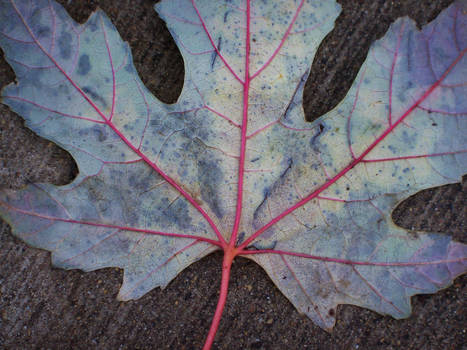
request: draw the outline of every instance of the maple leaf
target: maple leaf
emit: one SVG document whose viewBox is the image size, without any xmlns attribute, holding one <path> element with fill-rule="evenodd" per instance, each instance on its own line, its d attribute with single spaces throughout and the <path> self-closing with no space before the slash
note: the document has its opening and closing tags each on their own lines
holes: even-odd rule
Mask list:
<svg viewBox="0 0 467 350">
<path fill-rule="evenodd" d="M 412 21 L 404 18 L 394 24 L 384 38 L 374 45 L 351 90 L 337 108 L 311 124 L 305 122 L 302 106 L 303 87 L 317 46 L 332 27 L 340 9 L 335 2 L 287 1 L 267 4 L 258 2 L 164 1 L 156 7 L 173 34 L 185 60 L 185 86 L 176 104 L 166 105 L 152 97 L 138 78 L 132 63 L 130 51 L 102 11 L 95 12 L 83 26 L 76 23 L 54 1 L 0 1 L 0 43 L 19 80 L 3 90 L 2 101 L 24 117 L 30 129 L 66 148 L 78 163 L 79 175 L 69 186 L 32 185 L 18 192 L 3 190 L 0 195 L 0 214 L 12 225 L 13 233 L 31 245 L 52 251 L 53 265 L 87 271 L 110 266 L 123 267 L 125 277 L 118 297 L 123 300 L 137 298 L 157 286 L 165 287 L 183 268 L 219 248 L 225 252 L 219 302 L 205 347 L 212 345 L 226 299 L 231 263 L 236 256 L 246 256 L 260 264 L 294 305 L 324 329 L 334 326 L 336 305 L 345 303 L 359 305 L 400 319 L 410 313 L 410 295 L 433 292 L 450 284 L 466 267 L 466 247 L 442 235 L 428 234 L 412 235 L 392 223 L 391 212 L 399 202 L 423 188 L 456 182 L 466 170 L 466 37 L 466 1 L 458 1 L 419 33 Z"/>
</svg>

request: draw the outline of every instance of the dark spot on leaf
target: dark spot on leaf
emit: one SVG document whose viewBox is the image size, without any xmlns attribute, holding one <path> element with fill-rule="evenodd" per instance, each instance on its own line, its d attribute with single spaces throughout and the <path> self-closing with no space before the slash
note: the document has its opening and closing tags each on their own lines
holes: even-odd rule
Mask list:
<svg viewBox="0 0 467 350">
<path fill-rule="evenodd" d="M 107 135 L 106 134 L 105 129 L 99 126 L 93 126 L 95 127 L 91 128 L 92 132 L 96 135 L 99 142 L 102 142 L 106 140 L 107 139 Z"/>
<path fill-rule="evenodd" d="M 310 143 L 311 147 L 316 146 L 316 143 L 318 139 L 319 139 L 323 132 L 323 130 L 326 128 L 321 124 L 319 124 L 318 129 L 313 137 L 311 138 Z"/>
<path fill-rule="evenodd" d="M 94 102 L 100 102 L 103 107 L 107 107 L 107 104 L 105 100 L 90 87 L 88 86 L 86 86 L 82 88 L 82 91 L 88 95 Z"/>
<path fill-rule="evenodd" d="M 269 188 L 265 188 L 263 192 L 264 197 L 262 201 L 256 209 L 253 215 L 254 225 L 255 228 L 259 228 L 260 224 L 260 222 L 258 222 L 260 211 L 261 213 L 261 209 L 265 203 L 270 194 L 270 190 Z"/>
<path fill-rule="evenodd" d="M 207 202 L 214 213 L 218 218 L 223 218 L 223 212 L 220 204 L 218 192 L 217 192 L 223 180 L 224 176 L 221 169 L 216 161 L 210 160 L 198 160 L 198 174 L 200 179 L 201 195 L 202 199 Z"/>
<path fill-rule="evenodd" d="M 124 68 L 126 72 L 132 73 L 134 72 L 134 68 L 132 64 L 133 63 L 128 63 Z"/>
<path fill-rule="evenodd" d="M 230 14 L 231 10 L 229 10 L 225 12 L 224 17 L 224 23 L 228 22 L 227 21 L 228 15 Z"/>
<path fill-rule="evenodd" d="M 49 27 L 45 26 L 43 26 L 39 28 L 37 32 L 37 37 L 39 38 L 48 37 L 50 33 L 51 32 Z"/>
<path fill-rule="evenodd" d="M 288 117 L 291 111 L 300 103 L 301 95 L 309 73 L 308 69 L 302 76 L 299 82 L 296 87 L 293 95 L 282 117 L 283 120 L 287 120 Z M 297 96 L 299 100 L 297 102 Z M 268 88 L 271 89 L 270 85 Z"/>
<path fill-rule="evenodd" d="M 60 57 L 64 59 L 68 59 L 71 57 L 72 45 L 72 38 L 71 34 L 67 32 L 63 32 L 60 36 L 58 40 L 58 45 L 59 49 Z"/>
<path fill-rule="evenodd" d="M 85 75 L 91 70 L 91 66 L 89 57 L 87 54 L 83 54 L 82 56 L 81 54 L 78 64 L 78 71 L 77 71 L 79 75 Z"/>
<path fill-rule="evenodd" d="M 188 206 L 186 201 L 178 199 L 174 202 L 170 204 L 167 208 L 162 211 L 162 214 L 159 220 L 163 219 L 163 220 L 169 224 L 173 224 L 173 223 L 177 224 L 180 228 L 184 229 L 188 229 L 191 224 L 191 218 L 188 214 Z"/>
<path fill-rule="evenodd" d="M 216 50 L 212 53 L 211 60 L 211 70 L 214 70 L 214 66 L 216 59 L 218 55 L 218 54 L 216 53 L 221 51 L 222 41 L 222 37 L 219 37 L 218 39 L 217 48 L 217 52 Z"/>
<path fill-rule="evenodd" d="M 238 236 L 237 241 L 237 245 L 241 244 L 244 240 L 245 236 L 245 232 L 243 230 Z"/>
<path fill-rule="evenodd" d="M 97 24 L 98 18 L 97 14 L 90 17 L 90 18 L 86 24 L 87 28 L 88 28 L 93 32 L 97 31 L 98 27 L 98 22 Z"/>
<path fill-rule="evenodd" d="M 263 192 L 264 197 L 262 201 L 256 209 L 253 215 L 253 221 L 255 229 L 262 225 L 259 220 L 260 214 L 264 205 L 266 202 L 268 197 L 278 188 L 283 185 L 287 176 L 286 176 L 289 171 L 292 167 L 293 163 L 293 159 L 289 158 L 286 162 L 287 166 L 282 172 L 277 180 L 273 184 L 273 185 L 264 189 Z"/>
<path fill-rule="evenodd" d="M 290 157 L 287 161 L 288 166 L 287 167 L 281 174 L 280 177 L 282 180 L 286 175 L 287 173 L 291 168 L 293 164 L 293 159 L 291 158 Z"/>
</svg>

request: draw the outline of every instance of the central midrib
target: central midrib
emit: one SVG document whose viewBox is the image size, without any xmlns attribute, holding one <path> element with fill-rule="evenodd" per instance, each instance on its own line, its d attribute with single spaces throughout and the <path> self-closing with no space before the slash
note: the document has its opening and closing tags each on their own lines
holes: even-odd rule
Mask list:
<svg viewBox="0 0 467 350">
<path fill-rule="evenodd" d="M 246 17 L 246 37 L 245 60 L 245 76 L 243 86 L 243 112 L 241 130 L 241 140 L 239 164 L 238 174 L 237 197 L 235 220 L 229 244 L 230 247 L 234 247 L 236 243 L 241 219 L 243 203 L 243 185 L 245 169 L 246 144 L 247 140 L 248 113 L 249 99 L 249 91 L 251 79 L 249 71 L 250 71 L 250 4 L 250 0 L 247 0 Z"/>
</svg>

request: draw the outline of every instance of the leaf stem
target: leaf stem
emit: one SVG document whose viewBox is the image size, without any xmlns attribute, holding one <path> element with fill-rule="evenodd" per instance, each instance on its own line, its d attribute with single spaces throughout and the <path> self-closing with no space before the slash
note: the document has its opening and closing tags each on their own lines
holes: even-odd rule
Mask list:
<svg viewBox="0 0 467 350">
<path fill-rule="evenodd" d="M 221 318 L 225 305 L 228 292 L 228 286 L 230 277 L 230 273 L 232 264 L 234 258 L 237 254 L 235 249 L 227 248 L 224 252 L 224 257 L 222 267 L 222 276 L 220 289 L 220 293 L 215 313 L 212 321 L 211 326 L 204 345 L 202 350 L 207 350 L 211 349 L 216 334 L 220 323 Z"/>
</svg>

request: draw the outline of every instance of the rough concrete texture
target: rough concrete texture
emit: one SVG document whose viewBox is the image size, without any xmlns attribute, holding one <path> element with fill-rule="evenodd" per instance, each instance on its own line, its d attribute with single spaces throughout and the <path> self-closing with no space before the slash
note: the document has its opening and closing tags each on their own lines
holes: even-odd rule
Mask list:
<svg viewBox="0 0 467 350">
<path fill-rule="evenodd" d="M 137 301 L 119 302 L 115 299 L 123 273 L 115 268 L 88 273 L 61 270 L 50 267 L 49 253 L 30 248 L 10 234 L 9 226 L 0 222 L 0 348 L 84 348 L 114 349 L 118 348 L 197 349 L 202 346 L 216 305 L 221 271 L 221 254 L 214 254 L 186 269 L 164 290 L 156 289 Z M 238 259 L 233 268 L 229 296 L 214 348 L 225 349 L 460 349 L 467 343 L 465 318 L 467 287 L 467 277 L 457 279 L 451 287 L 435 295 L 413 297 L 413 316 L 398 321 L 354 306 L 339 306 L 337 325 L 332 333 L 327 333 L 299 314 L 269 280 L 260 267 L 245 259 Z M 341 0 L 344 9 L 335 29 L 321 47 L 315 60 L 305 93 L 305 108 L 309 119 L 328 111 L 344 96 L 359 68 L 371 43 L 383 34 L 394 19 L 409 14 L 421 25 L 433 19 L 451 1 L 413 0 L 390 1 L 378 0 Z M 74 18 L 82 23 L 97 6 L 103 8 L 133 49 L 135 64 L 146 86 L 164 102 L 175 102 L 183 83 L 183 67 L 181 57 L 162 21 L 154 13 L 151 0 L 72 0 L 61 0 Z M 67 153 L 24 128 L 22 120 L 4 106 L 0 106 L 0 186 L 17 188 L 28 182 L 50 182 L 61 184 L 69 182 L 76 173 L 76 165 Z M 466 216 L 465 203 L 467 184 L 463 183 L 425 191 L 411 198 L 398 207 L 394 214 L 396 222 L 409 229 L 442 232 L 452 235 L 459 241 L 466 241 Z M 0 54 L 0 87 L 14 80 L 14 75 Z"/>
</svg>

